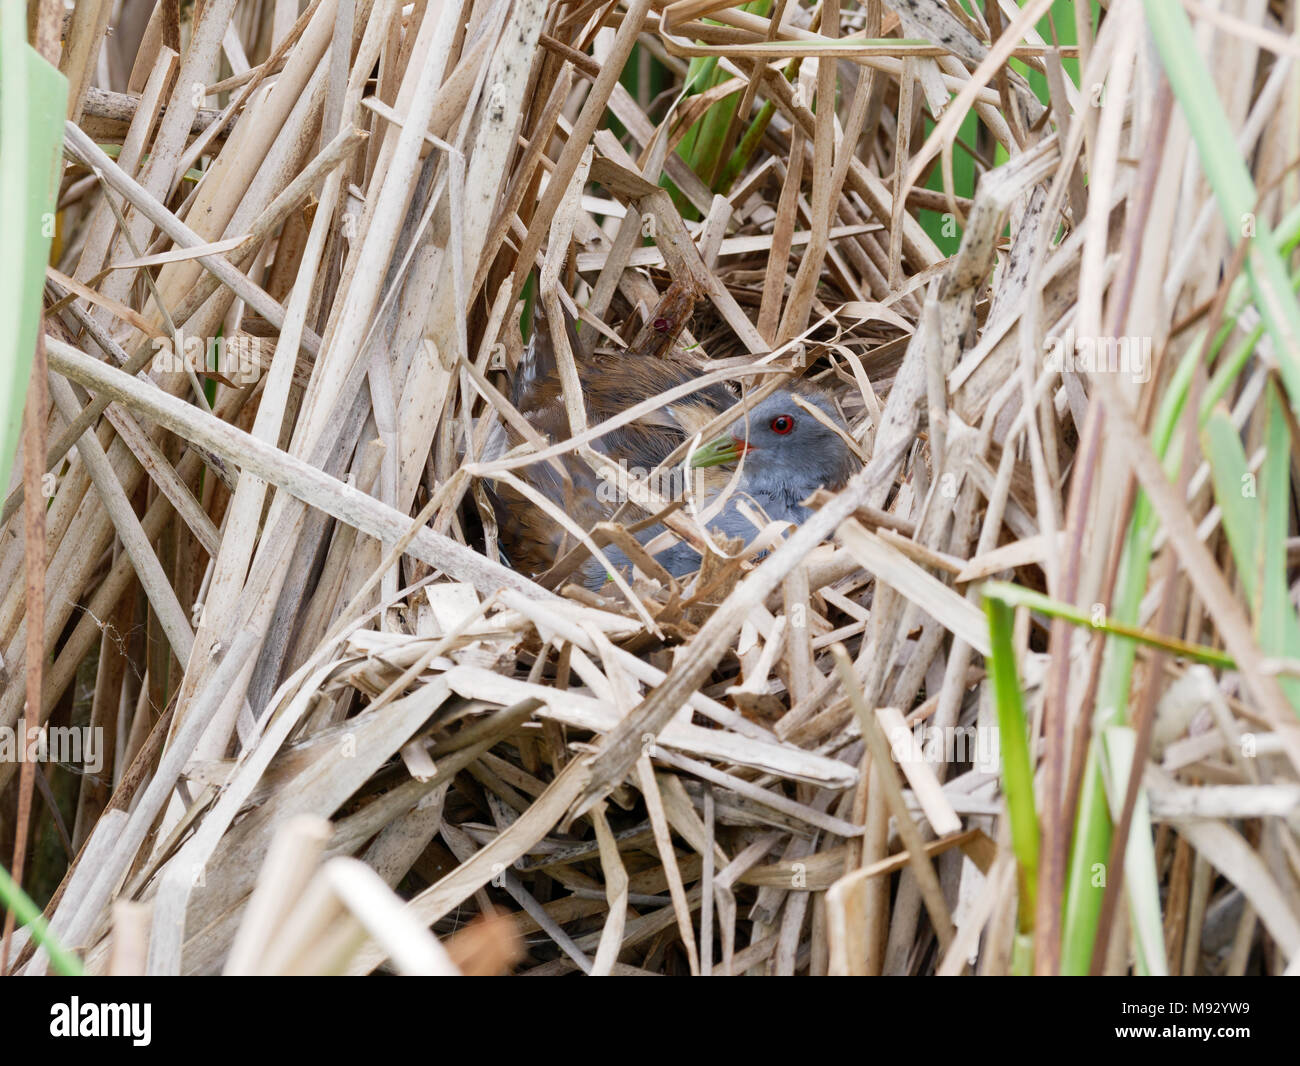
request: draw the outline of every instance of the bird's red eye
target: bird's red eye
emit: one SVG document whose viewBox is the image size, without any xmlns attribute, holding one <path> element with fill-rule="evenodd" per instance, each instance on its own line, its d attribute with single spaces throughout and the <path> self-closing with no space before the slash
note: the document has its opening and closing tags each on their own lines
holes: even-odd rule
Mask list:
<svg viewBox="0 0 1300 1066">
<path fill-rule="evenodd" d="M 791 432 L 794 427 L 794 419 L 791 415 L 782 414 L 773 418 L 770 424 L 771 430 L 780 435 L 785 435 Z"/>
</svg>

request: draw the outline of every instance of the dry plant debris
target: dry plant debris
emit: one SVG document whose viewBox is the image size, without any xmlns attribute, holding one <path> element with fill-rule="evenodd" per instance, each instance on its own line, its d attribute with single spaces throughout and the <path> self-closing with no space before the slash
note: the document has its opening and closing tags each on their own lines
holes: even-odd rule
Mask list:
<svg viewBox="0 0 1300 1066">
<path fill-rule="evenodd" d="M 1300 690 L 1295 484 L 1300 90 L 1295 4 L 1078 4 L 765 0 L 512 0 L 204 2 L 139 8 L 85 0 L 57 36 L 62 4 L 31 5 L 70 87 L 57 217 L 23 457 L 7 487 L 0 538 L 0 728 L 83 728 L 100 741 L 95 771 L 0 759 L 0 849 L 44 908 L 51 936 L 95 973 L 493 973 L 560 974 L 1295 973 L 1300 966 Z M 560 455 L 613 477 L 588 418 L 571 364 L 560 359 L 570 439 L 541 440 L 507 399 L 534 307 L 542 329 L 578 316 L 580 345 L 645 348 L 665 307 L 680 352 L 751 405 L 794 374 L 835 389 L 862 469 L 798 528 L 769 527 L 746 548 L 709 539 L 688 501 L 661 520 L 704 553 L 699 575 L 677 581 L 654 564 L 626 530 L 673 507 L 653 478 L 621 475 L 626 508 L 579 552 L 614 543 L 643 565 L 596 592 L 514 571 L 499 550 L 488 488 Z M 22 928 L 5 934 L 6 968 L 39 975 L 61 961 Z M 502 455 L 488 445 L 504 425 L 525 442 Z M 677 397 L 656 396 L 624 418 L 649 415 Z"/>
</svg>

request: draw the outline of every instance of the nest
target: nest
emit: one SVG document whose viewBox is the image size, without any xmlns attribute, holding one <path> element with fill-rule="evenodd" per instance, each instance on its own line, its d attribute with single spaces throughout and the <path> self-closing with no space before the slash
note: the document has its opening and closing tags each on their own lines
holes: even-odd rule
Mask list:
<svg viewBox="0 0 1300 1066">
<path fill-rule="evenodd" d="M 36 367 L 0 541 L 0 725 L 98 737 L 103 764 L 0 759 L 0 850 L 48 920 L 5 940 L 13 972 L 711 974 L 1282 973 L 1300 959 L 1300 689 L 1292 476 L 1300 316 L 1289 282 L 1297 237 L 1291 7 L 1256 4 L 1257 26 L 1191 6 L 1112 2 L 1093 25 L 1070 5 L 1029 2 L 1013 22 L 990 4 L 820 4 L 449 2 L 316 0 L 288 27 L 274 5 L 208 0 L 181 22 L 114 26 L 76 6 L 62 47 L 70 94 Z M 679 302 L 687 289 L 694 316 L 671 315 L 679 353 L 751 400 L 773 381 L 808 374 L 838 393 L 862 467 L 845 488 L 818 493 L 810 519 L 743 544 L 719 542 L 649 479 L 624 479 L 628 508 L 590 541 L 633 546 L 628 528 L 655 515 L 704 553 L 699 574 L 678 580 L 648 564 L 596 592 L 514 571 L 499 552 L 488 487 L 554 455 L 603 466 L 574 376 L 562 394 L 574 435 L 492 453 L 491 436 L 523 421 L 507 400 L 524 341 L 517 322 L 580 313 L 585 345 L 626 346 Z M 59 30 L 45 17 L 36 42 L 57 60 Z"/>
</svg>

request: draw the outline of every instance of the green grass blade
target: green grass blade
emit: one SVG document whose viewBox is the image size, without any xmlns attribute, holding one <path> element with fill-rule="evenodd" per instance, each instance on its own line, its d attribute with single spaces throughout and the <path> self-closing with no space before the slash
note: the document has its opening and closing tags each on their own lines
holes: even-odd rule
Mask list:
<svg viewBox="0 0 1300 1066">
<path fill-rule="evenodd" d="M 1264 652 L 1275 656 L 1300 657 L 1300 621 L 1289 602 L 1285 552 L 1290 510 L 1290 434 L 1277 390 L 1270 383 L 1266 397 L 1265 458 L 1258 479 L 1252 474 L 1236 427 L 1222 407 L 1211 412 L 1202 432 L 1202 445 L 1210 464 L 1215 499 L 1222 513 L 1222 522 L 1252 613 L 1256 638 Z M 1280 676 L 1279 681 L 1293 707 L 1300 711 L 1300 679 Z"/>
<path fill-rule="evenodd" d="M 1175 655 L 1226 668 L 1235 668 L 1235 661 L 1221 650 L 1180 640 L 1147 631 L 1104 616 L 1094 616 L 1069 604 L 1054 600 L 1041 593 L 1005 582 L 989 582 L 984 587 L 985 595 L 994 596 L 1012 606 L 1023 606 L 1051 617 L 1058 617 L 1080 626 L 1098 629 L 1111 634 L 1125 637 L 1144 645 L 1161 649 Z"/>
<path fill-rule="evenodd" d="M 52 937 L 38 907 L 18 886 L 4 867 L 0 865 L 0 899 L 6 908 L 14 911 L 18 927 L 30 927 L 33 941 L 46 950 L 50 963 L 59 974 L 65 976 L 80 976 L 85 973 L 81 960 Z"/>
<path fill-rule="evenodd" d="M 1038 880 L 1039 830 L 1034 791 L 1033 773 L 1028 744 L 1028 728 L 1012 637 L 1014 610 L 1006 602 L 986 592 L 984 602 L 990 630 L 990 672 L 998 721 L 1004 795 L 1008 805 L 1013 845 L 1019 871 L 1019 931 L 1025 935 L 1033 930 Z"/>
<path fill-rule="evenodd" d="M 1132 815 L 1124 856 L 1125 886 L 1135 947 L 1135 971 L 1140 976 L 1167 976 L 1168 970 L 1164 939 L 1158 876 L 1149 805 L 1145 790 L 1139 788 Z M 1106 759 L 1112 815 L 1117 817 L 1123 805 L 1136 749 L 1136 731 L 1126 726 L 1110 726 L 1101 735 Z"/>
<path fill-rule="evenodd" d="M 0 205 L 0 247 L 5 250 L 0 259 L 0 490 L 7 490 L 20 431 L 27 386 L 39 328 L 42 288 L 53 235 L 68 81 L 27 44 L 24 5 L 0 4 Z"/>
<path fill-rule="evenodd" d="M 1215 90 L 1216 82 L 1204 63 L 1183 5 L 1165 0 L 1145 0 L 1144 5 L 1152 35 L 1171 85 L 1197 144 L 1202 167 L 1219 203 L 1229 237 L 1234 244 L 1253 233 L 1245 264 L 1246 277 L 1266 328 L 1275 343 L 1279 367 L 1293 411 L 1300 412 L 1300 307 L 1292 294 L 1284 263 L 1274 246 L 1272 235 L 1265 221 L 1256 216 L 1257 193 L 1248 168 L 1235 146 L 1237 138 Z"/>
</svg>

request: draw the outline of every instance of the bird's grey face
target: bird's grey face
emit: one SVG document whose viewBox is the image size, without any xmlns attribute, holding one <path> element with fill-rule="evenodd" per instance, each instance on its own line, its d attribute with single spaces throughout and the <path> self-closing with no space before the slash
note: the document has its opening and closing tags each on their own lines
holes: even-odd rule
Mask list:
<svg viewBox="0 0 1300 1066">
<path fill-rule="evenodd" d="M 799 500 L 819 487 L 839 487 L 851 474 L 855 466 L 851 451 L 840 436 L 795 400 L 795 396 L 822 411 L 830 422 L 844 430 L 844 424 L 829 397 L 817 389 L 779 390 L 750 411 L 747 424 L 742 415 L 725 435 L 695 451 L 691 466 L 698 467 L 735 463 L 743 453 L 746 491 L 786 495 Z"/>
</svg>

